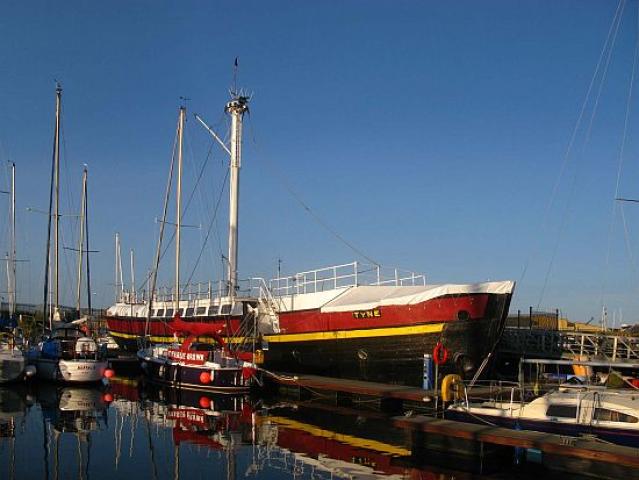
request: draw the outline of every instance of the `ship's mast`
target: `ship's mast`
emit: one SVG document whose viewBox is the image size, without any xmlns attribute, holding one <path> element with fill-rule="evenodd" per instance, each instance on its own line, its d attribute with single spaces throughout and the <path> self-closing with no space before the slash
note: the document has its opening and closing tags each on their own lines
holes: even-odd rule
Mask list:
<svg viewBox="0 0 639 480">
<path fill-rule="evenodd" d="M 130 262 L 131 284 L 131 297 L 133 302 L 137 302 L 137 298 L 136 290 L 134 263 L 134 250 L 130 248 Z"/>
<path fill-rule="evenodd" d="M 58 214 L 59 190 L 59 146 L 61 99 L 62 89 L 59 83 L 56 86 L 56 114 L 51 175 L 48 223 L 47 232 L 47 239 L 45 263 L 45 276 L 43 302 L 43 318 L 47 319 L 47 313 L 53 314 L 54 312 L 47 310 L 48 305 L 54 304 L 54 310 L 59 318 L 58 306 L 59 304 L 58 285 L 58 222 L 59 218 Z M 55 275 L 55 301 L 49 299 L 50 292 L 49 285 L 51 276 L 50 272 L 51 240 L 51 227 L 52 219 L 54 223 Z"/>
<path fill-rule="evenodd" d="M 248 109 L 248 97 L 240 95 L 235 95 L 233 99 L 226 104 L 225 111 L 231 115 L 231 127 L 230 150 L 231 154 L 230 167 L 230 179 L 229 190 L 230 194 L 229 209 L 229 230 L 228 253 L 228 269 L 227 273 L 228 283 L 228 297 L 235 298 L 238 280 L 237 273 L 238 219 L 239 195 L 239 179 L 241 164 L 242 130 L 243 115 Z"/>
<path fill-rule="evenodd" d="M 54 290 L 54 319 L 59 320 L 60 316 L 59 307 L 59 217 L 60 201 L 59 197 L 60 183 L 60 149 L 59 145 L 61 112 L 61 99 L 62 89 L 59 84 L 56 89 L 56 120 L 54 146 L 54 171 L 55 169 L 54 182 L 55 208 L 53 217 L 54 223 L 54 279 L 55 283 Z"/>
<path fill-rule="evenodd" d="M 124 297 L 123 274 L 122 267 L 121 254 L 120 237 L 118 231 L 115 234 L 115 289 L 116 303 L 124 301 Z"/>
<path fill-rule="evenodd" d="M 81 314 L 81 295 L 82 275 L 82 271 L 84 256 L 84 245 L 86 209 L 87 195 L 87 168 L 85 167 L 83 171 L 82 184 L 81 211 L 80 209 L 80 229 L 78 247 L 78 258 L 77 275 L 78 281 L 76 295 L 76 305 L 79 318 Z M 87 253 L 87 259 L 88 257 L 88 251 Z"/>
<path fill-rule="evenodd" d="M 9 312 L 10 318 L 13 317 L 16 311 L 16 288 L 17 284 L 16 279 L 16 264 L 17 260 L 16 253 L 16 204 L 15 181 L 15 163 L 11 162 L 11 169 L 12 173 L 11 180 L 11 225 L 12 223 L 11 232 L 11 259 L 10 257 L 11 282 L 9 292 Z"/>
<path fill-rule="evenodd" d="M 181 229 L 181 219 L 182 215 L 181 204 L 182 162 L 184 120 L 185 122 L 186 108 L 181 105 L 179 115 L 178 138 L 178 156 L 177 181 L 176 204 L 176 250 L 175 273 L 175 302 L 174 311 L 176 314 L 179 310 L 180 288 L 179 284 L 180 280 L 180 267 Z"/>
</svg>

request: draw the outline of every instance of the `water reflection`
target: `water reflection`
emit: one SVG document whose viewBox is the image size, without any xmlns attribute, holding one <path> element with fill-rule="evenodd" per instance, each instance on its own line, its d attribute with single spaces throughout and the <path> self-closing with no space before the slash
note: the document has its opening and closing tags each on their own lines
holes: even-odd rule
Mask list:
<svg viewBox="0 0 639 480">
<path fill-rule="evenodd" d="M 347 408 L 315 402 L 265 404 L 261 399 L 183 391 L 141 383 L 134 379 L 114 379 L 109 387 L 61 387 L 50 384 L 19 385 L 0 388 L 0 478 L 28 478 L 52 480 L 75 478 L 87 480 L 121 478 L 186 479 L 211 477 L 268 479 L 279 478 L 311 479 L 372 478 L 408 479 L 412 478 L 446 480 L 469 478 L 479 470 L 475 461 L 464 463 L 456 457 L 450 444 L 427 450 L 415 446 L 415 438 L 403 431 L 391 429 L 387 420 L 381 413 L 372 410 Z"/>
</svg>

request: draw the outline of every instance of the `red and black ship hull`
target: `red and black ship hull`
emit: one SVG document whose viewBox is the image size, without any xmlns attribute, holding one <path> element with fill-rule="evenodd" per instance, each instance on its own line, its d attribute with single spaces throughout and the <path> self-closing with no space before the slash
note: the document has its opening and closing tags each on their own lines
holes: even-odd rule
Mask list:
<svg viewBox="0 0 639 480">
<path fill-rule="evenodd" d="M 366 326 L 357 318 L 349 323 L 346 315 L 307 312 L 307 325 L 324 321 L 324 328 L 304 332 L 295 317 L 294 322 L 287 322 L 286 314 L 280 315 L 280 326 L 283 331 L 288 327 L 293 332 L 266 336 L 268 350 L 265 354 L 265 368 L 273 371 L 324 375 L 345 378 L 420 386 L 423 382 L 424 354 L 432 354 L 438 342 L 447 350 L 447 358 L 439 367 L 440 378 L 447 373 L 455 373 L 470 379 L 499 339 L 503 330 L 511 298 L 511 294 L 478 294 L 433 299 L 417 309 L 381 307 L 380 316 L 369 319 Z"/>
</svg>

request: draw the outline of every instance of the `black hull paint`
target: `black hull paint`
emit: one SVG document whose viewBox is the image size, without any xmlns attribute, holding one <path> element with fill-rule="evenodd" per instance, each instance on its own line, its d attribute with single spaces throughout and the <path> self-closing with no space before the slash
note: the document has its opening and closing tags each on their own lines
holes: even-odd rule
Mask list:
<svg viewBox="0 0 639 480">
<path fill-rule="evenodd" d="M 149 360 L 143 362 L 143 370 L 148 379 L 156 383 L 172 386 L 176 388 L 194 390 L 236 394 L 249 392 L 250 386 L 242 377 L 242 369 L 228 369 L 216 371 L 209 383 L 204 383 L 200 381 L 200 375 L 204 372 L 211 372 L 211 368 L 206 368 L 161 362 Z"/>
<path fill-rule="evenodd" d="M 450 373 L 458 374 L 467 379 L 472 378 L 483 361 L 495 346 L 502 334 L 510 300 L 510 295 L 494 295 L 488 307 L 487 317 L 483 319 L 459 320 L 445 324 L 442 332 L 409 335 L 289 342 L 271 342 L 265 355 L 265 369 L 273 371 L 295 373 L 304 373 L 354 379 L 417 386 L 422 386 L 424 354 L 432 354 L 437 342 L 441 342 L 449 352 L 448 360 L 439 367 L 439 379 Z M 489 364 L 482 374 L 489 373 Z"/>
</svg>

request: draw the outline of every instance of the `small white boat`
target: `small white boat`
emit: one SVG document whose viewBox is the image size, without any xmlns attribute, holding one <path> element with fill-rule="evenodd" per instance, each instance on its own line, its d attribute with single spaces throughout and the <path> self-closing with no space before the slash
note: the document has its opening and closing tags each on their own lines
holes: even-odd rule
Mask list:
<svg viewBox="0 0 639 480">
<path fill-rule="evenodd" d="M 22 380 L 35 374 L 35 368 L 28 365 L 21 349 L 16 345 L 14 337 L 11 334 L 5 333 L 0 336 L 0 384 Z"/>
<path fill-rule="evenodd" d="M 96 382 L 102 379 L 107 368 L 106 351 L 91 338 L 87 336 L 76 325 L 68 325 L 54 330 L 51 337 L 38 345 L 29 355 L 31 363 L 36 366 L 38 378 L 45 380 L 54 381 L 79 383 Z"/>
<path fill-rule="evenodd" d="M 639 447 L 639 390 L 631 389 L 609 389 L 605 387 L 588 387 L 576 388 L 559 388 L 527 403 L 515 401 L 513 394 L 510 400 L 495 400 L 479 402 L 471 402 L 463 401 L 453 405 L 446 410 L 446 418 L 476 423 L 484 423 L 518 429 L 531 430 L 568 435 L 590 434 L 611 442 L 635 447 Z"/>
</svg>

